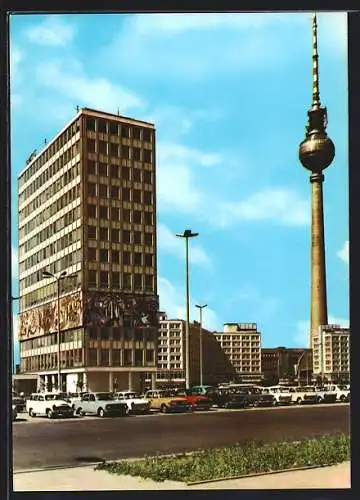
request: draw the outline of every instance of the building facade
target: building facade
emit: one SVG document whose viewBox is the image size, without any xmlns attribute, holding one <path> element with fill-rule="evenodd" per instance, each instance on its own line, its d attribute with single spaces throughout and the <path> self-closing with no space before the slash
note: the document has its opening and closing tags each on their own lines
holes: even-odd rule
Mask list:
<svg viewBox="0 0 360 500">
<path fill-rule="evenodd" d="M 127 388 L 140 388 L 147 372 L 155 371 L 158 326 L 157 321 L 158 306 L 156 250 L 156 190 L 155 129 L 153 124 L 89 109 L 84 107 L 59 134 L 40 151 L 32 154 L 18 179 L 20 316 L 19 336 L 22 373 L 38 373 L 40 386 L 49 389 L 59 388 L 73 392 L 77 390 L 107 390 Z M 66 271 L 67 275 L 59 281 L 60 298 L 58 309 L 57 280 L 43 277 L 43 271 L 56 275 Z M 60 316 L 60 381 L 58 381 L 58 316 Z"/>
<path fill-rule="evenodd" d="M 237 382 L 260 383 L 262 379 L 261 362 L 261 334 L 257 329 L 257 323 L 226 323 L 224 326 L 224 331 L 220 333 L 215 333 L 214 335 L 219 344 L 234 368 L 236 373 Z"/>
<path fill-rule="evenodd" d="M 186 321 L 179 319 L 167 319 L 166 314 L 161 313 L 159 323 L 157 372 L 156 379 L 156 385 L 165 387 L 172 386 L 180 387 L 185 386 L 185 343 Z M 203 383 L 207 385 L 211 385 L 226 381 L 233 380 L 236 375 L 234 368 L 216 340 L 214 333 L 202 328 L 203 375 Z M 196 321 L 189 324 L 190 336 L 190 385 L 198 385 L 200 382 L 200 324 Z M 150 381 L 149 376 L 146 382 Z"/>
<path fill-rule="evenodd" d="M 313 372 L 315 380 L 323 380 L 335 383 L 350 383 L 350 329 L 342 327 L 339 325 L 326 325 L 319 327 L 318 334 L 313 340 Z"/>
<path fill-rule="evenodd" d="M 278 347 L 274 348 L 262 348 L 261 356 L 262 370 L 264 378 L 264 383 L 267 385 L 288 384 L 302 384 L 311 383 L 312 377 L 312 350 L 308 348 L 295 348 Z"/>
</svg>

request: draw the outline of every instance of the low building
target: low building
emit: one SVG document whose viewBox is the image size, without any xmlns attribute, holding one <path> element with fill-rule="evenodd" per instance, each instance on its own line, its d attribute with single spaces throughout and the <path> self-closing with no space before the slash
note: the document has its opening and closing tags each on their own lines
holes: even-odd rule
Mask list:
<svg viewBox="0 0 360 500">
<path fill-rule="evenodd" d="M 287 348 L 282 346 L 273 348 L 262 348 L 261 353 L 262 372 L 264 377 L 264 382 L 266 385 L 289 384 L 302 384 L 311 383 L 312 377 L 312 353 L 311 349 L 303 348 Z"/>
<path fill-rule="evenodd" d="M 314 378 L 320 382 L 322 380 L 335 383 L 350 383 L 350 329 L 333 324 L 319 327 L 318 335 L 313 340 L 313 368 Z"/>
<path fill-rule="evenodd" d="M 185 365 L 186 353 L 185 349 L 186 343 L 186 321 L 179 319 L 167 319 L 166 314 L 161 313 L 159 323 L 158 352 L 156 382 L 157 387 L 182 386 L 185 384 Z M 221 382 L 233 380 L 236 375 L 235 369 L 217 341 L 214 333 L 202 328 L 203 372 L 203 384 L 212 385 Z M 190 324 L 190 385 L 198 385 L 200 382 L 200 324 L 196 321 Z M 145 382 L 150 383 L 150 378 L 148 375 Z"/>
<path fill-rule="evenodd" d="M 261 362 L 261 334 L 257 329 L 257 323 L 224 323 L 224 332 L 215 333 L 214 336 L 233 367 L 235 371 L 235 381 L 239 382 L 256 383 L 260 383 L 262 379 Z"/>
</svg>

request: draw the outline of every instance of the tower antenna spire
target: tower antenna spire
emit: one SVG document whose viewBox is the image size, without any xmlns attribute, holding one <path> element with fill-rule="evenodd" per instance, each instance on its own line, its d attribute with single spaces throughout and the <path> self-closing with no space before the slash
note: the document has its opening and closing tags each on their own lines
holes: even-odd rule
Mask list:
<svg viewBox="0 0 360 500">
<path fill-rule="evenodd" d="M 319 109 L 321 106 L 320 98 L 319 81 L 319 68 L 318 63 L 319 57 L 318 53 L 317 36 L 317 16 L 314 12 L 312 20 L 313 50 L 312 60 L 313 66 L 313 83 L 312 94 L 313 92 L 312 101 L 312 109 Z"/>
</svg>

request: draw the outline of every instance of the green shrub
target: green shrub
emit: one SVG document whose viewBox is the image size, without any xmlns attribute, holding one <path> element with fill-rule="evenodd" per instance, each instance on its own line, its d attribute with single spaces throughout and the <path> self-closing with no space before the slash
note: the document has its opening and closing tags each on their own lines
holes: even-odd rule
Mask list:
<svg viewBox="0 0 360 500">
<path fill-rule="evenodd" d="M 138 476 L 159 481 L 169 480 L 189 482 L 204 481 L 208 480 L 288 469 L 300 467 L 329 465 L 343 462 L 350 459 L 350 437 L 346 435 L 333 435 L 331 436 L 324 436 L 293 442 L 263 444 L 258 442 L 243 443 L 224 448 L 218 448 L 198 451 L 190 455 L 175 455 L 171 457 L 148 457 L 135 461 L 124 461 L 100 464 L 96 468 L 115 474 Z"/>
</svg>

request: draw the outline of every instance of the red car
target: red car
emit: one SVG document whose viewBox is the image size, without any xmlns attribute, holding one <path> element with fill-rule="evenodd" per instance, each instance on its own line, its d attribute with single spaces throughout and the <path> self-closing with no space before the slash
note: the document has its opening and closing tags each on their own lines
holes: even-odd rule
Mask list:
<svg viewBox="0 0 360 500">
<path fill-rule="evenodd" d="M 211 400 L 206 396 L 196 395 L 192 394 L 191 391 L 192 390 L 188 391 L 184 389 L 180 389 L 176 390 L 176 396 L 183 397 L 187 402 L 191 404 L 193 410 L 197 411 L 198 410 L 202 410 L 206 411 L 210 410 L 213 404 Z"/>
</svg>

